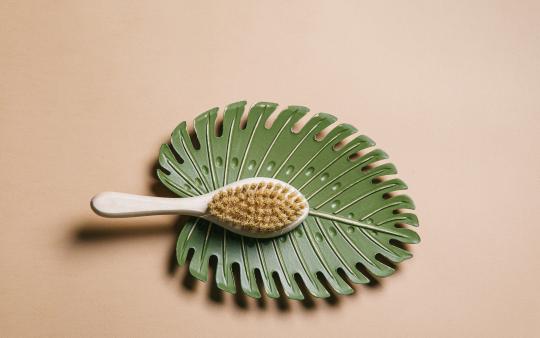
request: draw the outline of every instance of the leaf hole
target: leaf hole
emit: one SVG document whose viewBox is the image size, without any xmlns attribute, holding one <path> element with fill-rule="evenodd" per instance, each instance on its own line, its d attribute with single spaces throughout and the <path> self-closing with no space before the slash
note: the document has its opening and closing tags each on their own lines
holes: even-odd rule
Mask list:
<svg viewBox="0 0 540 338">
<path fill-rule="evenodd" d="M 171 175 L 171 172 L 167 169 L 163 167 L 159 167 L 159 170 L 163 172 L 164 174 L 168 176 L 169 175 Z"/>
<path fill-rule="evenodd" d="M 233 296 L 235 304 L 240 308 L 244 310 L 248 308 L 248 304 L 246 296 L 242 289 L 241 282 L 241 271 L 240 266 L 238 262 L 234 262 L 231 266 L 233 278 L 234 283 L 236 291 Z"/>
<path fill-rule="evenodd" d="M 241 115 L 239 123 L 239 129 L 241 130 L 245 130 L 247 127 L 249 112 L 247 111 L 243 111 L 245 112 Z"/>
<path fill-rule="evenodd" d="M 340 302 L 340 298 L 339 297 L 325 275 L 320 271 L 316 272 L 316 276 L 319 281 L 329 294 L 329 297 L 323 299 L 330 305 L 335 306 Z M 347 277 L 345 275 L 345 279 L 339 272 L 340 267 L 336 271 L 340 278 L 341 278 L 352 288 L 351 284 Z"/>
<path fill-rule="evenodd" d="M 334 144 L 332 148 L 334 151 L 338 151 L 342 149 L 346 144 L 347 143 L 343 140 L 340 141 Z"/>
<path fill-rule="evenodd" d="M 265 129 L 269 130 L 270 129 L 271 129 L 274 123 L 279 116 L 279 115 L 281 112 L 277 109 L 275 109 L 268 117 L 265 122 L 264 125 Z"/>
<path fill-rule="evenodd" d="M 216 116 L 216 118 L 214 126 L 214 132 L 216 137 L 221 137 L 223 134 L 223 112 L 221 111 L 220 110 Z"/>
<path fill-rule="evenodd" d="M 283 311 L 286 311 L 290 309 L 290 305 L 286 294 L 283 287 L 279 273 L 277 271 L 273 271 L 271 275 L 271 277 L 274 281 L 274 283 L 279 294 L 279 298 L 276 299 L 278 308 Z"/>
<path fill-rule="evenodd" d="M 394 227 L 398 229 L 409 229 L 411 230 L 417 226 L 410 224 L 409 224 L 402 222 L 396 222 L 395 224 L 394 222 Z"/>
<path fill-rule="evenodd" d="M 183 287 L 189 290 L 195 290 L 197 283 L 198 280 L 194 277 L 193 277 L 189 271 L 189 268 L 190 264 L 195 252 L 195 248 L 191 248 L 187 249 L 186 257 L 184 261 L 184 266 L 186 267 L 184 277 L 183 275 L 182 281 L 181 283 Z M 175 261 L 175 268 L 177 266 Z"/>
<path fill-rule="evenodd" d="M 377 260 L 383 264 L 395 270 L 397 269 L 397 265 L 385 256 L 380 253 L 378 253 L 374 256 L 376 260 Z"/>
<path fill-rule="evenodd" d="M 373 288 L 377 288 L 381 286 L 381 283 L 361 262 L 358 262 L 355 266 L 357 270 L 369 280 L 369 282 L 365 285 L 368 287 Z"/>
<path fill-rule="evenodd" d="M 294 279 L 299 289 L 303 296 L 303 298 L 301 301 L 304 308 L 309 310 L 315 308 L 316 304 L 300 273 L 295 273 L 294 275 Z"/>
<path fill-rule="evenodd" d="M 392 196 L 392 194 L 390 193 L 385 193 L 382 195 L 383 199 L 387 200 L 391 198 Z"/>
<path fill-rule="evenodd" d="M 353 161 L 355 161 L 362 157 L 362 154 L 360 152 L 356 152 L 348 156 L 348 160 L 352 162 Z"/>
<path fill-rule="evenodd" d="M 331 124 L 320 131 L 314 135 L 314 139 L 319 142 L 324 140 L 331 132 L 336 126 L 336 125 L 337 124 L 333 123 Z"/>
<path fill-rule="evenodd" d="M 172 145 L 168 144 L 169 148 L 173 156 L 177 163 L 182 164 L 185 162 L 181 156 L 177 152 Z"/>
<path fill-rule="evenodd" d="M 348 284 L 351 289 L 355 290 L 355 285 L 351 281 L 347 275 L 343 268 L 340 267 L 336 269 L 336 271 L 339 276 L 344 282 Z"/>
<path fill-rule="evenodd" d="M 185 261 L 188 263 L 190 263 L 194 255 L 195 251 L 196 250 L 192 247 L 190 247 L 187 251 L 187 253 Z"/>
<path fill-rule="evenodd" d="M 371 165 L 365 165 L 367 166 L 363 166 L 361 169 L 362 172 L 366 172 L 373 168 Z"/>
<path fill-rule="evenodd" d="M 405 243 L 402 242 L 395 239 L 390 239 L 388 243 L 400 249 L 407 251 L 409 251 L 409 246 Z"/>
<path fill-rule="evenodd" d="M 346 137 L 333 145 L 332 149 L 335 151 L 340 151 L 360 135 L 356 132 Z"/>
<path fill-rule="evenodd" d="M 189 129 L 188 135 L 189 133 L 191 143 L 193 146 L 195 150 L 199 150 L 201 147 L 201 145 L 196 133 L 191 126 Z"/>
<path fill-rule="evenodd" d="M 223 291 L 219 289 L 217 285 L 216 274 L 218 262 L 218 258 L 216 255 L 212 255 L 209 257 L 208 268 L 209 266 L 208 273 L 208 280 L 209 286 L 208 293 L 208 297 L 214 301 L 218 303 L 222 303 L 223 301 L 224 295 Z"/>
<path fill-rule="evenodd" d="M 355 143 L 355 146 L 351 148 L 351 153 L 348 158 L 352 162 L 357 161 L 363 158 L 372 152 L 376 150 L 376 147 L 373 145 L 369 145 L 366 147 L 364 146 L 368 143 L 362 140 L 358 140 L 355 136 L 355 140 L 351 140 Z"/>
<path fill-rule="evenodd" d="M 260 269 L 258 268 L 254 268 L 254 273 L 256 284 L 256 285 L 261 296 L 262 297 L 256 300 L 258 308 L 265 308 L 266 306 L 266 298 L 265 294 L 266 294 L 265 290 L 263 277 Z M 237 264 L 239 263 L 234 263 Z"/>
<path fill-rule="evenodd" d="M 383 181 L 379 178 L 375 178 L 371 180 L 371 183 L 374 184 L 378 184 L 382 182 Z"/>
<path fill-rule="evenodd" d="M 299 134 L 309 121 L 315 115 L 309 112 L 303 116 L 292 126 L 290 131 L 295 134 Z"/>
</svg>

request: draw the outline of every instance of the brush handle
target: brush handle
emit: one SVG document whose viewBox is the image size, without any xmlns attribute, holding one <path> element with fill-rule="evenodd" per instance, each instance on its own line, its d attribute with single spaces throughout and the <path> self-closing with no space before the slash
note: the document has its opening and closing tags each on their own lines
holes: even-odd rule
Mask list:
<svg viewBox="0 0 540 338">
<path fill-rule="evenodd" d="M 129 217 L 153 215 L 175 214 L 197 216 L 201 216 L 206 214 L 207 206 L 211 199 L 211 195 L 205 195 L 186 198 L 168 198 L 145 196 L 116 192 L 102 192 L 92 198 L 91 203 L 92 209 L 98 214 L 105 217 Z"/>
</svg>

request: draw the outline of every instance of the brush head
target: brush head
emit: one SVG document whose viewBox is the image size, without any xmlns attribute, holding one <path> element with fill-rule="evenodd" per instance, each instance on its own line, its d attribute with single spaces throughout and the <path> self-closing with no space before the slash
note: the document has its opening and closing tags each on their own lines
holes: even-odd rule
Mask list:
<svg viewBox="0 0 540 338">
<path fill-rule="evenodd" d="M 257 181 L 251 181 L 227 187 L 215 193 L 208 205 L 208 211 L 211 216 L 221 223 L 226 225 L 235 232 L 254 237 L 272 237 L 291 230 L 303 221 L 308 211 L 308 204 L 304 197 L 293 187 L 281 181 L 264 179 Z"/>
</svg>

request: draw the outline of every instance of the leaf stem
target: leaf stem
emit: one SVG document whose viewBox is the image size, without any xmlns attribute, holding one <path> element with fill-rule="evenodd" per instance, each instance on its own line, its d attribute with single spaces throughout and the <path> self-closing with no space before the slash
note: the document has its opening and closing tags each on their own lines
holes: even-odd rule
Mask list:
<svg viewBox="0 0 540 338">
<path fill-rule="evenodd" d="M 338 216 L 321 212 L 315 211 L 311 209 L 309 212 L 310 215 L 319 217 L 327 219 L 334 221 L 360 227 L 362 228 L 385 233 L 390 234 L 401 237 L 407 237 L 399 232 L 395 232 L 381 227 L 368 224 L 352 219 Z"/>
</svg>

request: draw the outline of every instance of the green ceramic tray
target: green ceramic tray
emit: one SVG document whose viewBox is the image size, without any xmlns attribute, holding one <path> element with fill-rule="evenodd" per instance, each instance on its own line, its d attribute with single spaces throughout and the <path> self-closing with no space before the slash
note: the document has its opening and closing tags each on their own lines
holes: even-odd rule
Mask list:
<svg viewBox="0 0 540 338">
<path fill-rule="evenodd" d="M 260 274 L 264 290 L 269 297 L 276 298 L 280 296 L 276 282 L 278 278 L 286 296 L 292 299 L 305 298 L 297 282 L 300 277 L 308 290 L 314 297 L 329 297 L 330 293 L 321 282 L 321 275 L 327 280 L 327 284 L 339 294 L 351 294 L 353 290 L 343 277 L 347 277 L 352 283 L 369 283 L 369 279 L 362 270 L 379 277 L 389 276 L 395 270 L 384 261 L 400 262 L 413 256 L 401 245 L 418 243 L 420 239 L 417 233 L 403 225 L 418 226 L 418 219 L 413 213 L 403 211 L 414 209 L 413 201 L 406 195 L 394 195 L 390 193 L 406 189 L 405 183 L 399 179 L 383 179 L 387 175 L 397 174 L 395 166 L 389 163 L 380 164 L 376 162 L 387 158 L 386 152 L 373 148 L 374 142 L 366 136 L 358 136 L 345 145 L 336 149 L 335 145 L 355 132 L 355 128 L 346 124 L 337 125 L 320 141 L 315 135 L 336 121 L 334 116 L 322 113 L 314 115 L 297 134 L 291 129 L 308 111 L 308 107 L 290 106 L 279 113 L 270 128 L 265 127 L 266 120 L 278 108 L 276 103 L 259 102 L 250 109 L 244 127 L 241 122 L 247 102 L 236 102 L 225 109 L 221 128 L 216 128 L 218 108 L 212 109 L 198 116 L 193 123 L 197 141 L 195 145 L 187 130 L 187 122 L 182 122 L 172 133 L 170 145 L 163 145 L 160 150 L 158 176 L 162 183 L 181 197 L 203 194 L 240 179 L 252 177 L 273 177 L 291 184 L 300 190 L 308 200 L 313 214 L 323 214 L 327 217 L 310 216 L 293 232 L 273 239 L 259 240 L 236 235 L 204 220 L 192 217 L 184 226 L 177 241 L 177 258 L 180 265 L 185 264 L 189 251 L 194 250 L 188 269 L 194 277 L 207 282 L 209 259 L 213 256 L 217 257 L 216 281 L 218 288 L 233 293 L 237 291 L 231 266 L 238 264 L 241 288 L 247 295 L 258 298 L 261 294 L 256 279 L 256 271 Z"/>
</svg>

